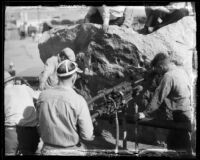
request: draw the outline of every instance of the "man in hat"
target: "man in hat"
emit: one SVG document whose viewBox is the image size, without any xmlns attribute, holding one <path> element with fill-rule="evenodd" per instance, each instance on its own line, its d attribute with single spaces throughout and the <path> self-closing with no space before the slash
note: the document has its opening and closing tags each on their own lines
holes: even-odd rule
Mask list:
<svg viewBox="0 0 200 160">
<path fill-rule="evenodd" d="M 175 65 L 173 61 L 166 54 L 160 53 L 154 57 L 154 58 L 151 63 L 151 65 L 158 74 L 162 75 L 162 80 L 161 80 L 159 85 L 155 91 L 151 100 L 147 107 L 144 111 L 139 113 L 139 119 L 141 119 L 147 117 L 152 115 L 150 114 L 157 110 L 165 99 L 168 98 L 171 102 L 170 108 L 169 108 L 172 112 L 173 117 L 173 121 L 178 122 L 188 123 L 189 126 L 191 126 L 192 115 L 191 92 L 191 83 L 187 74 L 185 70 L 180 66 Z M 171 130 L 169 135 L 168 136 L 167 144 L 168 149 L 182 150 L 187 151 L 188 154 L 191 154 L 191 144 L 190 137 L 191 132 L 189 131 L 179 131 Z"/>
<path fill-rule="evenodd" d="M 37 99 L 39 97 L 39 93 L 38 92 L 34 92 L 31 88 L 25 85 L 14 85 L 14 77 L 10 75 L 6 70 L 4 73 L 4 99 L 5 131 L 5 154 L 8 155 L 15 155 L 19 153 L 25 155 L 34 154 L 37 148 L 39 137 L 37 130 L 37 125 L 38 123 L 36 117 L 36 108 L 35 110 L 33 99 Z"/>
<path fill-rule="evenodd" d="M 75 62 L 76 58 L 75 59 L 75 55 L 72 49 L 68 48 L 64 48 L 57 56 L 53 56 L 48 59 L 47 60 L 44 67 L 44 71 L 40 74 L 39 79 L 39 89 L 42 90 L 56 86 L 58 82 L 58 78 L 56 72 L 57 67 L 60 62 L 66 59 L 68 59 Z"/>
<path fill-rule="evenodd" d="M 81 72 L 76 63 L 69 60 L 64 60 L 58 65 L 57 70 L 57 75 L 59 80 L 58 85 L 52 88 L 42 91 L 38 100 L 37 104 L 38 110 L 39 126 L 41 135 L 41 139 L 43 140 L 44 144 L 42 151 L 42 155 L 83 155 L 84 153 L 80 151 L 83 147 L 80 143 L 81 139 L 90 141 L 93 140 L 93 126 L 89 110 L 85 99 L 74 90 L 73 87 L 77 77 L 77 73 Z"/>
</svg>

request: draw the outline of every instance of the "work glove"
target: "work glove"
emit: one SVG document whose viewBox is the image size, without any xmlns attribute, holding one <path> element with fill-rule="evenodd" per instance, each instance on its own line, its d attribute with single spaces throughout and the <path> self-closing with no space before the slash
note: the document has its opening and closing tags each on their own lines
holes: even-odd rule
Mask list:
<svg viewBox="0 0 200 160">
<path fill-rule="evenodd" d="M 144 113 L 140 112 L 139 113 L 135 113 L 134 116 L 134 120 L 137 121 L 141 119 L 145 118 L 145 117 Z"/>
<path fill-rule="evenodd" d="M 39 89 L 40 90 L 44 90 L 45 88 L 45 83 L 43 81 L 41 84 L 40 82 Z"/>
</svg>

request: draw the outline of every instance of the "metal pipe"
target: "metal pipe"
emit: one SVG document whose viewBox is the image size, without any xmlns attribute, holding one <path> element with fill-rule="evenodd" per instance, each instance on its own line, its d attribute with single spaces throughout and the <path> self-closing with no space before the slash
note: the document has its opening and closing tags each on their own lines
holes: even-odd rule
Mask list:
<svg viewBox="0 0 200 160">
<path fill-rule="evenodd" d="M 183 130 L 192 131 L 191 124 L 186 122 L 175 122 L 172 120 L 158 120 L 151 118 L 146 118 L 142 119 L 138 121 L 138 125 L 148 126 L 152 127 L 168 129 L 179 130 Z M 134 115 L 128 114 L 127 114 L 126 118 L 127 122 L 135 124 L 136 121 L 133 118 Z"/>
<path fill-rule="evenodd" d="M 135 121 L 135 152 L 138 152 L 138 121 Z M 135 114 L 139 113 L 138 112 L 138 107 L 136 103 L 134 103 Z"/>
<path fill-rule="evenodd" d="M 118 153 L 119 139 L 119 122 L 118 117 L 118 113 L 116 110 L 115 114 L 115 118 L 116 128 L 116 142 L 115 153 L 117 154 Z"/>
<path fill-rule="evenodd" d="M 128 106 L 126 102 L 125 107 L 123 111 L 123 149 L 127 149 L 127 131 L 126 118 L 126 110 Z"/>
</svg>

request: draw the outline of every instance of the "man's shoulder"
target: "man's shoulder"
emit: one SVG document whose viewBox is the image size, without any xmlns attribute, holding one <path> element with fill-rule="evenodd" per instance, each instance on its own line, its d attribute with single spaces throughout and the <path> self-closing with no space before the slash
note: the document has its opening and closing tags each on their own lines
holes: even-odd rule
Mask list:
<svg viewBox="0 0 200 160">
<path fill-rule="evenodd" d="M 58 59 L 57 56 L 51 56 L 53 57 L 48 58 L 46 62 L 47 63 L 52 63 L 57 64 L 58 63 Z"/>
</svg>

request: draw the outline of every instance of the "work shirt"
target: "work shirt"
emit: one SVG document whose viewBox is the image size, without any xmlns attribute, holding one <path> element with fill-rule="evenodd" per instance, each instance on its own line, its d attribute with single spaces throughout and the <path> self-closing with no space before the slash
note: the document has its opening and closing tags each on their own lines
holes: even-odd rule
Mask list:
<svg viewBox="0 0 200 160">
<path fill-rule="evenodd" d="M 36 110 L 34 106 L 33 99 L 33 98 L 37 99 L 39 96 L 39 92 L 35 92 L 34 90 L 29 87 L 25 85 L 14 85 L 10 84 L 6 86 L 5 85 L 4 92 L 4 106 L 5 122 L 5 126 L 13 126 L 17 125 L 22 126 L 27 126 L 32 127 L 37 125 L 38 124 L 36 116 Z"/>
<path fill-rule="evenodd" d="M 51 88 L 57 85 L 58 83 L 58 79 L 56 69 L 57 71 L 58 62 L 58 58 L 57 56 L 53 56 L 48 59 L 47 60 L 44 67 L 44 71 L 41 74 L 39 79 L 40 83 L 45 83 L 45 87 L 47 88 Z"/>
<path fill-rule="evenodd" d="M 91 15 L 96 14 L 94 13 L 98 10 L 101 16 L 102 16 L 103 22 L 106 25 L 108 25 L 110 20 L 114 20 L 120 17 L 124 17 L 123 16 L 125 10 L 125 6 L 119 6 L 113 7 L 104 6 L 100 7 L 90 7 L 90 8 L 86 16 L 86 17 L 90 17 Z"/>
<path fill-rule="evenodd" d="M 92 140 L 93 136 L 93 126 L 89 110 L 86 102 L 83 97 L 78 94 L 71 88 L 64 88 L 57 86 L 56 87 L 42 91 L 42 92 L 38 100 L 38 114 L 40 131 L 42 140 L 46 144 L 63 147 L 68 147 L 77 145 L 79 141 L 79 135 L 83 139 L 88 140 Z"/>
<path fill-rule="evenodd" d="M 147 109 L 143 112 L 146 116 L 150 114 L 160 107 L 165 98 L 168 98 L 172 103 L 170 108 L 172 111 L 176 111 L 178 110 L 183 111 L 187 111 L 192 109 L 191 106 L 191 86 L 188 75 L 187 74 L 181 67 L 176 67 L 178 66 L 174 67 L 164 74 L 164 76 L 159 85 L 155 91 L 151 101 L 147 107 Z"/>
</svg>

